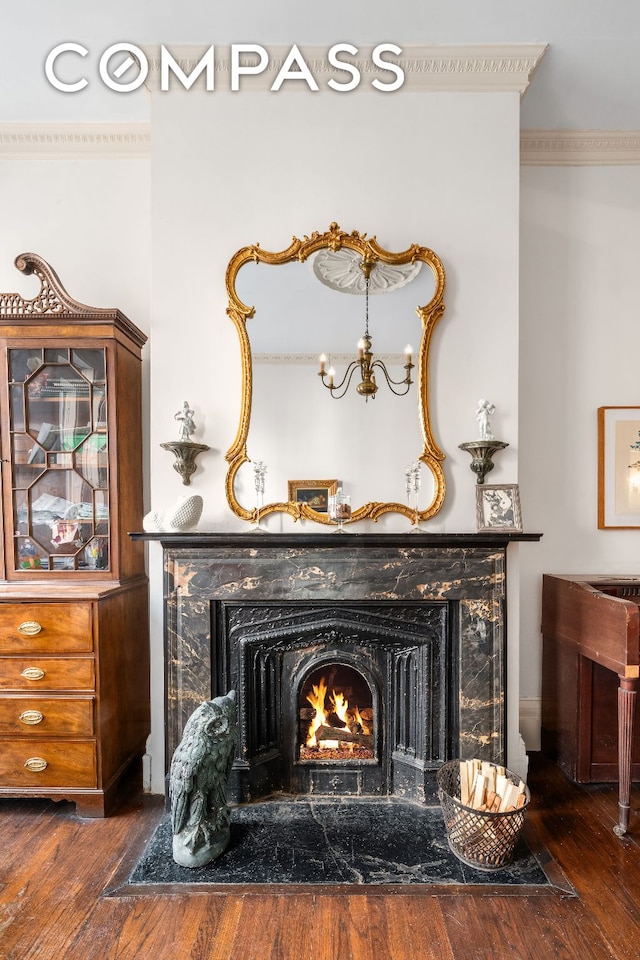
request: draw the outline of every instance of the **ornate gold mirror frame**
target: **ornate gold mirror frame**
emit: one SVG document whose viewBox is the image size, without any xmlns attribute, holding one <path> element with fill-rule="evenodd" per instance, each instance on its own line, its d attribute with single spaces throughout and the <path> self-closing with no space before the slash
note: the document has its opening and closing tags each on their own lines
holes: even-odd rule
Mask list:
<svg viewBox="0 0 640 960">
<path fill-rule="evenodd" d="M 428 400 L 428 368 L 431 339 L 437 322 L 444 311 L 445 272 L 439 257 L 428 248 L 415 244 L 402 252 L 394 253 L 379 246 L 374 237 L 368 239 L 356 231 L 347 234 L 334 222 L 324 234 L 316 232 L 302 240 L 294 237 L 290 246 L 281 252 L 268 252 L 256 244 L 241 248 L 231 259 L 226 270 L 226 286 L 229 304 L 227 311 L 237 330 L 240 346 L 242 370 L 242 389 L 240 418 L 236 438 L 225 457 L 229 465 L 226 478 L 226 495 L 231 511 L 244 520 L 256 522 L 258 509 L 246 509 L 238 502 L 235 492 L 235 478 L 243 464 L 251 461 L 246 451 L 252 409 L 253 373 L 251 347 L 246 322 L 255 315 L 255 306 L 244 305 L 236 291 L 236 279 L 241 268 L 249 262 L 281 265 L 296 261 L 303 262 L 316 251 L 327 249 L 333 252 L 342 249 L 354 251 L 368 262 L 402 265 L 421 261 L 429 266 L 434 276 L 436 290 L 429 303 L 416 309 L 422 327 L 417 363 L 417 392 L 419 419 L 423 448 L 418 458 L 431 472 L 434 483 L 433 497 L 429 506 L 418 514 L 419 521 L 425 521 L 436 515 L 444 504 L 446 484 L 442 464 L 445 457 L 436 444 L 431 430 Z M 260 507 L 259 517 L 275 512 L 287 513 L 296 520 L 301 518 L 325 524 L 332 523 L 329 517 L 312 509 L 308 504 L 290 501 L 269 503 Z M 355 508 L 351 516 L 351 522 L 367 519 L 376 520 L 385 513 L 395 512 L 415 520 L 415 514 L 409 505 L 398 502 L 374 502 Z"/>
</svg>

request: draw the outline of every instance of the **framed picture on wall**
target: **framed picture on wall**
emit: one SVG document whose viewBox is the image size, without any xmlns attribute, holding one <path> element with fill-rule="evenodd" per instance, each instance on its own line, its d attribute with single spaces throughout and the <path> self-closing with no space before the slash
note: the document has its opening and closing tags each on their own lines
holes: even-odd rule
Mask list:
<svg viewBox="0 0 640 960">
<path fill-rule="evenodd" d="M 640 528 L 640 406 L 598 407 L 598 528 Z"/>
<path fill-rule="evenodd" d="M 300 503 L 305 503 L 312 509 L 320 513 L 327 513 L 329 498 L 337 492 L 338 480 L 288 480 L 288 500 Z"/>
<path fill-rule="evenodd" d="M 478 532 L 506 531 L 521 532 L 522 528 L 519 488 L 517 484 L 477 484 L 476 489 L 476 519 Z"/>
</svg>

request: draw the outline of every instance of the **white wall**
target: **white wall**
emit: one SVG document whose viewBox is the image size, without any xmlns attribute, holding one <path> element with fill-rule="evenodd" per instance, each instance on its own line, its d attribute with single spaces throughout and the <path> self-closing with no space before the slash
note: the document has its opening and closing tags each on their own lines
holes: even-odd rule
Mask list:
<svg viewBox="0 0 640 960">
<path fill-rule="evenodd" d="M 149 163 L 145 159 L 94 159 L 88 160 L 0 160 L 0 208 L 3 212 L 0 233 L 0 290 L 31 298 L 40 291 L 37 278 L 24 276 L 14 267 L 14 260 L 21 253 L 32 252 L 42 256 L 53 268 L 72 298 L 92 306 L 117 307 L 148 336 L 150 331 L 150 188 Z M 148 464 L 149 378 L 149 350 L 147 346 L 143 351 L 143 425 L 144 464 Z M 148 470 L 145 465 L 145 489 L 148 490 Z"/>
<path fill-rule="evenodd" d="M 344 229 L 375 234 L 388 249 L 399 250 L 414 242 L 434 247 L 447 269 L 447 309 L 434 338 L 432 354 L 431 414 L 435 439 L 447 453 L 448 500 L 429 528 L 435 531 L 475 530 L 475 479 L 458 444 L 478 436 L 474 410 L 479 397 L 488 396 L 499 407 L 493 426 L 510 443 L 491 476 L 497 481 L 517 481 L 518 417 L 518 281 L 519 103 L 517 94 L 331 95 L 216 94 L 215 98 L 194 94 L 154 97 L 152 105 L 153 271 L 151 362 L 151 497 L 155 509 L 165 507 L 186 491 L 159 444 L 175 436 L 174 414 L 185 398 L 196 409 L 197 439 L 214 448 L 200 457 L 189 491 L 203 496 L 206 503 L 200 530 L 246 529 L 229 511 L 224 495 L 225 453 L 236 435 L 240 395 L 239 355 L 234 327 L 226 315 L 225 268 L 234 251 L 255 241 L 270 250 L 284 250 L 293 235 L 301 237 L 337 221 Z M 152 755 L 154 789 L 162 789 L 161 591 L 160 548 L 152 544 L 150 554 L 154 675 Z M 515 682 L 510 735 L 517 739 L 517 615 L 510 636 L 509 658 Z M 268 517 L 269 529 L 292 528 L 290 518 Z M 405 463 L 389 462 L 380 466 L 394 481 Z M 407 519 L 397 517 L 385 526 L 406 529 Z"/>
<path fill-rule="evenodd" d="M 478 397 L 489 395 L 499 408 L 493 427 L 512 441 L 491 477 L 514 480 L 517 427 L 518 200 L 518 95 L 429 94 L 388 97 L 363 94 L 350 97 L 252 94 L 239 98 L 218 93 L 216 101 L 192 94 L 162 98 L 153 105 L 152 181 L 153 192 L 152 493 L 157 505 L 181 492 L 179 478 L 166 468 L 168 455 L 155 444 L 174 436 L 173 416 L 183 394 L 197 410 L 198 438 L 215 449 L 201 457 L 191 487 L 206 498 L 202 527 L 244 529 L 228 510 L 223 490 L 224 454 L 235 437 L 240 399 L 238 339 L 227 315 L 224 276 L 229 257 L 239 248 L 254 241 L 271 250 L 285 249 L 294 234 L 300 237 L 337 220 L 344 229 L 373 233 L 389 249 L 403 249 L 414 241 L 433 247 L 443 260 L 447 274 L 446 312 L 438 327 L 432 349 L 431 413 L 435 438 L 446 450 L 450 496 L 433 530 L 472 530 L 475 524 L 473 479 L 469 457 L 456 446 L 478 434 L 474 411 Z M 470 135 L 474 140 L 473 163 L 466 150 Z M 403 463 L 387 467 L 401 474 Z"/>
<path fill-rule="evenodd" d="M 640 166 L 596 167 L 523 167 L 521 179 L 521 287 L 519 473 L 526 529 L 544 532 L 541 543 L 521 549 L 521 697 L 536 702 L 540 695 L 540 594 L 542 573 L 618 573 L 639 575 L 640 530 L 597 530 L 597 407 L 639 404 L 640 304 Z"/>
<path fill-rule="evenodd" d="M 14 267 L 14 260 L 21 253 L 32 252 L 42 256 L 54 269 L 70 295 L 80 302 L 99 307 L 117 307 L 148 336 L 150 331 L 150 188 L 149 163 L 145 159 L 95 159 L 88 160 L 18 160 L 0 159 L 0 208 L 3 212 L 0 233 L 0 290 L 31 298 L 40 291 L 37 278 L 24 276 Z M 149 350 L 147 346 L 143 351 L 143 426 L 144 464 L 148 463 L 149 381 Z M 148 489 L 148 470 L 145 465 L 145 489 Z"/>
<path fill-rule="evenodd" d="M 15 257 L 24 252 L 35 252 L 50 263 L 73 298 L 95 306 L 118 307 L 145 333 L 149 334 L 150 256 L 150 189 L 148 160 L 102 159 L 85 160 L 20 160 L 0 159 L 0 208 L 3 212 L 0 233 L 0 289 L 31 297 L 39 291 L 39 282 L 33 277 L 25 277 L 14 268 Z"/>
</svg>

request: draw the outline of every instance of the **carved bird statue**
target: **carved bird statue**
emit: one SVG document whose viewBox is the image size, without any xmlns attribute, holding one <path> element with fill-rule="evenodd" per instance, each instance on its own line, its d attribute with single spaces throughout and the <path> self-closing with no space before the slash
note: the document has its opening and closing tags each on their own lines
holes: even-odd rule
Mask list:
<svg viewBox="0 0 640 960">
<path fill-rule="evenodd" d="M 230 839 L 230 814 L 226 798 L 226 786 L 233 762 L 237 737 L 237 719 L 236 694 L 233 689 L 225 695 L 200 704 L 187 721 L 182 738 L 172 758 L 169 789 L 174 860 L 182 866 L 195 867 L 209 862 L 225 851 Z"/>
</svg>

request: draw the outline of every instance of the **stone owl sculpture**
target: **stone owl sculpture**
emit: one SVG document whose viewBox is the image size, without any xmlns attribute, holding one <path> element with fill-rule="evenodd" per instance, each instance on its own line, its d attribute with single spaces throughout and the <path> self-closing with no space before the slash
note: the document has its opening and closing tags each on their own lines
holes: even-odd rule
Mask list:
<svg viewBox="0 0 640 960">
<path fill-rule="evenodd" d="M 180 866 L 195 867 L 204 865 L 222 854 L 230 842 L 230 813 L 226 798 L 226 786 L 233 762 L 237 737 L 237 719 L 236 694 L 233 690 L 223 696 L 200 704 L 187 721 L 182 738 L 173 756 L 170 771 L 169 793 L 173 839 L 173 858 Z"/>
</svg>

